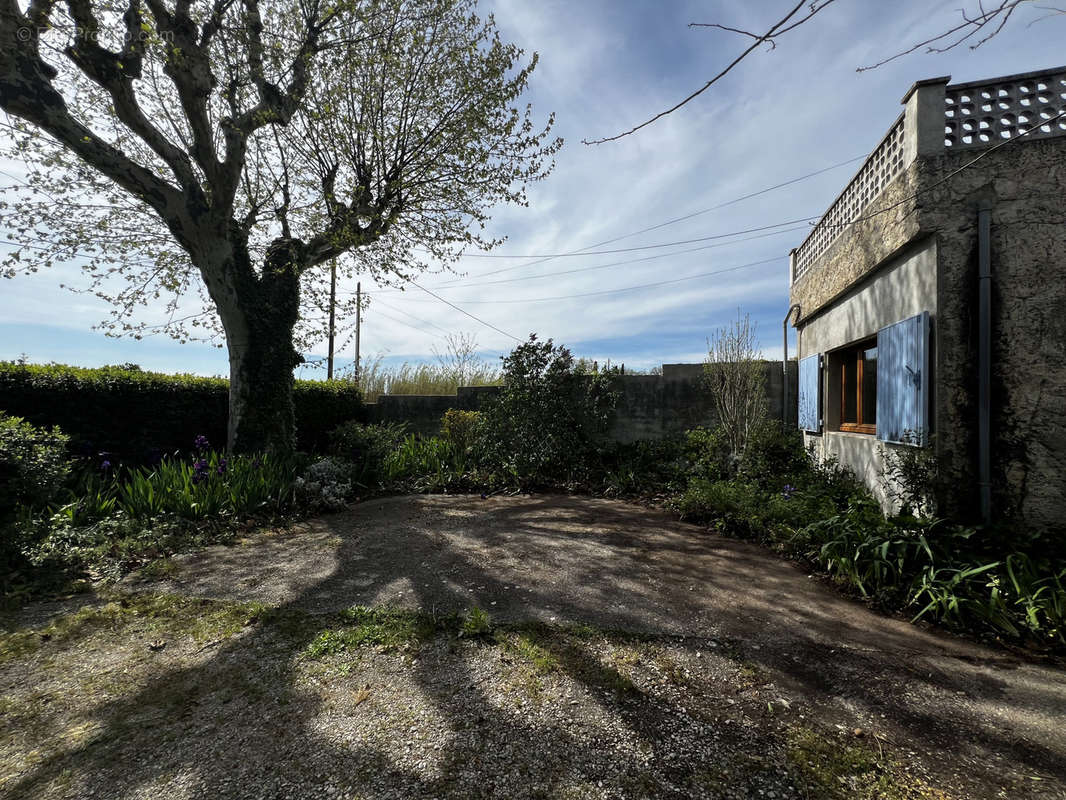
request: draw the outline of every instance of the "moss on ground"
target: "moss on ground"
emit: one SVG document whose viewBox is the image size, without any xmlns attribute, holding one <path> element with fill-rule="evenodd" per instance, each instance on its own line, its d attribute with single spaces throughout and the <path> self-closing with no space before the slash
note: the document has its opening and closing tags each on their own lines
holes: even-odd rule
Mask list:
<svg viewBox="0 0 1066 800">
<path fill-rule="evenodd" d="M 950 800 L 950 796 L 928 786 L 921 780 L 908 774 L 878 747 L 824 734 L 808 727 L 796 727 L 789 732 L 786 748 L 786 756 L 793 778 L 809 800 Z"/>
<path fill-rule="evenodd" d="M 136 621 L 146 633 L 161 636 L 189 635 L 198 643 L 230 637 L 259 620 L 269 609 L 261 603 L 235 603 L 165 594 L 143 594 L 115 595 L 104 604 L 84 607 L 74 612 L 58 616 L 47 625 L 39 628 L 8 631 L 0 634 L 0 664 L 32 654 L 44 646 L 68 645 L 104 628 L 116 629 Z"/>
</svg>

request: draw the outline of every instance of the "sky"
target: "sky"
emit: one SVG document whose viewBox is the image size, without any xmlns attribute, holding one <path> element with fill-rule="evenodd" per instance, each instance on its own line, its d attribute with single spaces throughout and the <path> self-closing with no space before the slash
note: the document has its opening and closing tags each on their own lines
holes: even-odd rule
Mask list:
<svg viewBox="0 0 1066 800">
<path fill-rule="evenodd" d="M 765 357 L 781 358 L 781 323 L 788 307 L 788 252 L 804 240 L 811 223 L 768 227 L 823 214 L 901 112 L 900 99 L 915 80 L 944 75 L 961 82 L 1059 66 L 1066 61 L 1066 15 L 1050 17 L 1036 5 L 1022 9 L 999 35 L 973 51 L 965 45 L 943 54 L 914 53 L 869 71 L 856 71 L 959 23 L 960 0 L 840 0 L 769 48 L 756 50 L 725 78 L 678 111 L 619 141 L 587 146 L 581 140 L 615 135 L 675 104 L 715 74 L 750 44 L 741 35 L 688 24 L 713 22 L 748 30 L 765 30 L 792 6 L 791 0 L 743 2 L 681 2 L 676 0 L 483 0 L 481 10 L 493 13 L 504 38 L 541 57 L 526 97 L 539 120 L 556 113 L 555 133 L 566 140 L 551 176 L 529 188 L 529 206 L 495 208 L 488 231 L 507 240 L 488 257 L 464 256 L 455 275 L 429 274 L 418 281 L 452 306 L 416 288 L 381 288 L 364 279 L 371 300 L 362 325 L 362 355 L 385 363 L 432 361 L 447 347 L 447 334 L 474 334 L 483 358 L 494 360 L 532 332 L 568 346 L 576 355 L 638 369 L 704 359 L 707 337 L 739 315 L 751 315 Z M 94 366 L 131 362 L 156 371 L 227 374 L 226 351 L 203 343 L 180 344 L 163 336 L 115 340 L 91 328 L 108 314 L 101 301 L 59 287 L 78 273 L 73 264 L 0 283 L 0 358 Z M 324 377 L 321 369 L 303 368 L 300 377 Z M 543 257 L 592 249 L 601 253 Z M 348 347 L 337 365 L 351 365 Z M 324 344 L 307 358 L 324 356 Z"/>
</svg>

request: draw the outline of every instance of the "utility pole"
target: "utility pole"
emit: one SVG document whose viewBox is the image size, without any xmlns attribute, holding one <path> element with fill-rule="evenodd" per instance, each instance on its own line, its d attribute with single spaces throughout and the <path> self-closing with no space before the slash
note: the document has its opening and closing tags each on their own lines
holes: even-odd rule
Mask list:
<svg viewBox="0 0 1066 800">
<path fill-rule="evenodd" d="M 334 373 L 334 351 L 335 329 L 336 284 L 336 259 L 331 259 L 331 276 L 329 309 L 328 340 L 327 380 L 332 380 Z"/>
<path fill-rule="evenodd" d="M 355 335 L 355 352 L 354 379 L 357 386 L 360 378 L 360 344 L 361 322 L 361 282 L 357 282 L 357 313 Z"/>
</svg>

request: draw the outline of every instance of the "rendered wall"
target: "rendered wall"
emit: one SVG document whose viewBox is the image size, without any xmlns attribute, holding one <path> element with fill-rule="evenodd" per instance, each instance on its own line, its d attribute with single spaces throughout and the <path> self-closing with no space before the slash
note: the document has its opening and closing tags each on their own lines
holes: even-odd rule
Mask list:
<svg viewBox="0 0 1066 800">
<path fill-rule="evenodd" d="M 927 237 L 898 250 L 897 254 L 872 271 L 863 269 L 859 280 L 834 303 L 806 317 L 799 336 L 798 347 L 800 357 L 829 352 L 876 335 L 879 329 L 925 311 L 930 312 L 934 333 L 936 329 L 937 305 L 937 247 L 934 239 Z M 837 431 L 840 421 L 840 390 L 827 368 L 822 375 L 822 389 L 824 429 L 821 435 L 804 434 L 805 444 L 814 446 L 816 453 L 823 458 L 832 457 L 848 467 L 870 487 L 885 508 L 895 510 L 896 505 L 883 480 L 882 449 L 898 449 L 898 446 L 881 443 L 872 435 Z M 830 250 L 835 257 L 847 260 L 847 253 L 854 252 L 853 246 Z"/>
<path fill-rule="evenodd" d="M 1066 141 L 1066 137 L 1017 142 L 999 149 L 928 192 L 922 199 L 922 228 L 935 229 L 940 255 L 938 267 L 939 346 L 937 356 L 940 390 L 937 395 L 938 445 L 944 471 L 953 490 L 953 510 L 960 512 L 975 509 L 977 448 L 977 213 L 983 205 L 991 210 L 992 316 L 992 387 L 991 408 L 993 513 L 999 518 L 1017 518 L 1037 528 L 1066 528 Z M 959 152 L 924 160 L 920 182 L 929 187 L 973 160 L 973 153 Z"/>
</svg>

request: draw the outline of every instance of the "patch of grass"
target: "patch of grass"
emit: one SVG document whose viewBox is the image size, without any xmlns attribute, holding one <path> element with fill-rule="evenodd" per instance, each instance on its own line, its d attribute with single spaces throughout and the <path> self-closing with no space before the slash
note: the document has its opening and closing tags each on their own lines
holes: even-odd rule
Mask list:
<svg viewBox="0 0 1066 800">
<path fill-rule="evenodd" d="M 154 636 L 171 636 L 190 635 L 197 642 L 229 638 L 260 619 L 269 609 L 261 603 L 234 603 L 164 594 L 115 594 L 110 601 L 102 605 L 83 607 L 77 611 L 59 616 L 48 625 L 39 629 L 18 630 L 0 634 L 0 664 L 31 654 L 45 646 L 67 645 L 104 628 L 116 629 L 129 624 L 139 624 Z"/>
<path fill-rule="evenodd" d="M 493 629 L 489 615 L 483 610 L 477 607 L 473 607 L 469 612 L 461 625 L 461 635 L 473 638 L 490 635 Z"/>
<path fill-rule="evenodd" d="M 950 796 L 928 786 L 915 777 L 904 774 L 893 761 L 870 747 L 829 737 L 810 728 L 800 727 L 790 731 L 787 743 L 786 758 L 794 780 L 810 800 L 950 800 Z"/>
<path fill-rule="evenodd" d="M 170 577 L 175 574 L 178 570 L 176 563 L 171 559 L 166 557 L 153 560 L 138 570 L 138 577 L 142 580 L 148 581 L 157 580 L 162 580 Z"/>
<path fill-rule="evenodd" d="M 500 647 L 520 658 L 531 666 L 536 673 L 547 674 L 559 668 L 560 662 L 556 656 L 542 645 L 537 634 L 531 631 L 515 632 L 508 632 L 500 630 L 496 632 L 495 641 Z"/>
<path fill-rule="evenodd" d="M 457 620 L 454 616 L 442 618 L 429 615 L 423 612 L 387 607 L 374 608 L 357 605 L 340 613 L 341 627 L 322 631 L 305 649 L 304 656 L 313 659 L 368 646 L 378 646 L 387 649 L 394 649 L 406 646 L 416 646 L 431 639 L 439 633 L 455 631 L 457 627 Z"/>
</svg>

